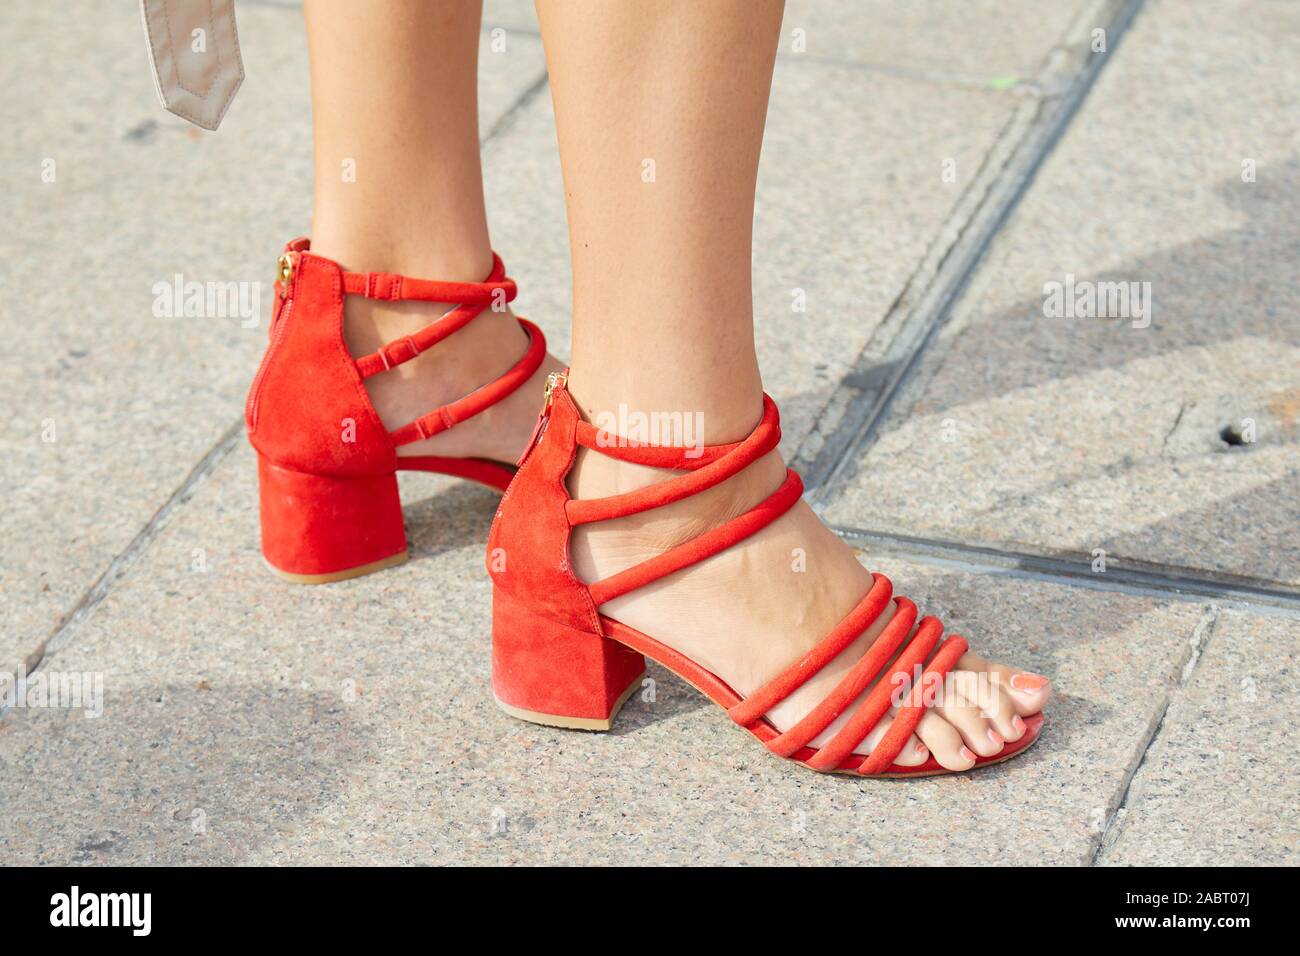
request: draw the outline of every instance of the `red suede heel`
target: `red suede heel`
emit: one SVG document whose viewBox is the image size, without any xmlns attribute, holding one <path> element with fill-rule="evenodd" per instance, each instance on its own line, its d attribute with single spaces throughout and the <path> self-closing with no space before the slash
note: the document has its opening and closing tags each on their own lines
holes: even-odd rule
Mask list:
<svg viewBox="0 0 1300 956">
<path fill-rule="evenodd" d="M 575 729 L 608 730 L 618 710 L 639 685 L 646 672 L 645 657 L 618 642 L 550 620 L 503 594 L 493 596 L 492 676 L 494 693 L 499 706 L 513 715 L 532 722 Z"/>
<path fill-rule="evenodd" d="M 363 381 L 410 360 L 465 326 L 490 307 L 502 308 L 515 297 L 516 287 L 495 254 L 491 274 L 482 282 L 439 282 L 386 273 L 351 273 L 332 261 L 311 253 L 308 239 L 290 242 L 280 260 L 269 345 L 250 389 L 245 413 L 248 436 L 258 453 L 264 555 L 271 568 L 295 583 L 321 583 L 352 577 L 398 563 L 407 556 L 396 470 L 433 471 L 472 480 L 503 491 L 515 473 L 514 465 L 484 459 L 397 455 L 397 447 L 429 438 L 486 410 L 525 384 L 545 361 L 546 345 L 541 330 L 523 318 L 517 319 L 530 338 L 526 353 L 500 378 L 389 433 L 371 403 Z M 343 330 L 344 298 L 350 294 L 388 301 L 409 300 L 458 304 L 430 325 L 385 345 L 377 352 L 354 359 L 347 348 Z"/>
<path fill-rule="evenodd" d="M 610 577 L 586 584 L 571 569 L 568 544 L 574 526 L 645 512 L 686 498 L 726 480 L 775 449 L 780 441 L 779 414 L 767 395 L 760 423 L 744 441 L 699 449 L 648 445 L 604 435 L 583 419 L 567 390 L 565 374 L 554 374 L 547 385 L 545 405 L 517 475 L 504 496 L 488 539 L 488 569 L 493 579 L 493 685 L 499 703 L 512 715 L 539 723 L 604 730 L 635 687 L 644 657 L 652 658 L 707 695 L 775 755 L 793 759 L 817 771 L 871 776 L 922 776 L 949 772 L 933 759 L 913 767 L 893 763 L 968 645 L 960 635 L 943 636 L 943 624 L 931 615 L 920 619 L 914 603 L 893 593 L 889 579 L 874 574 L 872 587 L 829 635 L 752 694 L 743 697 L 717 675 L 658 640 L 600 612 L 603 604 L 721 553 L 776 521 L 800 499 L 803 484 L 791 469 L 781 487 L 753 509 Z M 601 499 L 570 499 L 565 482 L 579 447 L 635 464 L 686 472 L 649 487 Z M 863 655 L 857 657 L 823 699 L 795 725 L 782 733 L 765 716 L 859 639 L 892 604 L 896 611 Z M 998 763 L 1020 753 L 1037 739 L 1044 720 L 1038 713 L 1025 719 L 1025 733 L 993 756 L 977 758 L 975 767 Z M 867 757 L 853 753 L 893 707 L 890 728 Z M 810 745 L 846 712 L 849 718 L 818 748 Z"/>
<path fill-rule="evenodd" d="M 277 574 L 299 583 L 320 583 L 357 576 L 402 562 L 408 555 L 396 474 L 337 478 L 306 474 L 282 468 L 259 456 L 259 490 L 263 556 Z"/>
</svg>

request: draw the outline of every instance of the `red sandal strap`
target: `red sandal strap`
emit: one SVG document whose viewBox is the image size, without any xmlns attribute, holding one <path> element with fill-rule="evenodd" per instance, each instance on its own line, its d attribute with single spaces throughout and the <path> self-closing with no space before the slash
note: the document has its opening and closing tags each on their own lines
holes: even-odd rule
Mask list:
<svg viewBox="0 0 1300 956">
<path fill-rule="evenodd" d="M 810 767 L 821 770 L 833 769 L 839 766 L 891 709 L 895 693 L 911 679 L 915 669 L 924 663 L 942 634 L 943 626 L 937 618 L 928 615 L 920 621 L 910 641 L 885 675 L 874 686 L 843 728 L 811 758 L 807 762 Z M 889 754 L 885 766 L 890 765 L 899 751 Z M 882 741 L 875 749 L 881 756 L 885 755 Z"/>
<path fill-rule="evenodd" d="M 967 642 L 959 636 L 955 635 L 945 641 L 923 673 L 920 680 L 913 684 L 907 703 L 900 707 L 885 735 L 858 769 L 858 773 L 866 775 L 880 773 L 890 766 L 901 751 L 929 706 L 924 700 L 927 695 L 941 693 L 940 683 L 968 648 Z"/>
<path fill-rule="evenodd" d="M 728 710 L 728 715 L 738 724 L 747 728 L 809 680 L 871 626 L 888 605 L 892 592 L 892 582 L 883 575 L 875 575 L 872 587 L 852 611 L 841 620 L 830 634 L 805 655 L 752 694 Z M 815 737 L 819 730 L 808 738 Z"/>
<path fill-rule="evenodd" d="M 579 445 L 605 454 L 625 462 L 652 467 L 693 471 L 713 463 L 736 450 L 743 442 L 693 448 L 677 446 L 661 446 L 638 442 L 615 435 L 580 418 L 576 423 L 575 440 Z M 765 395 L 765 418 L 770 399 Z"/>
<path fill-rule="evenodd" d="M 356 359 L 357 370 L 363 379 L 379 374 L 414 358 L 443 339 L 462 328 L 480 314 L 479 308 L 462 306 L 447 312 L 436 321 L 416 332 L 390 341 L 377 351 Z"/>
<path fill-rule="evenodd" d="M 542 331 L 531 322 L 522 318 L 516 319 L 529 335 L 529 348 L 513 367 L 500 377 L 453 402 L 439 407 L 392 432 L 391 437 L 396 445 L 402 445 L 426 439 L 480 413 L 508 396 L 530 379 L 542 364 L 546 355 L 546 343 Z"/>
<path fill-rule="evenodd" d="M 417 279 L 389 273 L 343 273 L 343 292 L 389 301 L 409 300 L 457 303 L 456 307 L 418 331 L 391 341 L 375 352 L 357 359 L 356 364 L 362 378 L 367 378 L 410 360 L 465 326 L 491 305 L 501 307 L 515 298 L 517 290 L 514 281 L 506 277 L 504 263 L 494 252 L 492 270 L 486 281 L 478 283 L 445 282 Z"/>
<path fill-rule="evenodd" d="M 748 437 L 741 442 L 719 446 L 705 446 L 703 455 L 693 459 L 685 457 L 692 449 L 675 446 L 631 446 L 619 441 L 612 444 L 609 438 L 597 439 L 590 433 L 583 437 L 598 442 L 584 446 L 624 462 L 635 458 L 638 463 L 659 467 L 688 469 L 690 473 L 630 492 L 601 498 L 569 500 L 565 507 L 570 524 L 577 525 L 635 514 L 682 500 L 728 479 L 777 447 L 780 441 L 779 414 L 773 400 L 764 394 L 764 411 L 761 420 Z"/>
<path fill-rule="evenodd" d="M 792 756 L 819 735 L 853 703 L 880 673 L 911 633 L 917 614 L 916 606 L 908 598 L 900 597 L 896 600 L 898 610 L 873 644 L 822 702 L 787 732 L 767 741 L 768 748 L 780 756 Z M 873 728 L 868 728 L 863 737 Z"/>
<path fill-rule="evenodd" d="M 794 471 L 787 469 L 786 479 L 776 491 L 753 509 L 657 556 L 588 586 L 592 599 L 597 606 L 717 554 L 766 527 L 795 505 L 802 494 L 802 481 Z"/>
<path fill-rule="evenodd" d="M 518 292 L 515 282 L 506 276 L 503 262 L 494 251 L 492 269 L 487 279 L 481 282 L 455 282 L 419 279 L 387 272 L 369 272 L 365 273 L 343 272 L 343 291 L 347 294 L 363 295 L 368 298 L 392 301 L 407 300 L 441 302 L 487 306 L 499 301 L 512 301 Z"/>
</svg>

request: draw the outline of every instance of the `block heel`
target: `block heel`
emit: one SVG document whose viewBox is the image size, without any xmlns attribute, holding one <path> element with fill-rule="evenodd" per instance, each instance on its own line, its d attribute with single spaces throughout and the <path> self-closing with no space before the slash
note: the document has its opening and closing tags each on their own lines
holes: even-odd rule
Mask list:
<svg viewBox="0 0 1300 956">
<path fill-rule="evenodd" d="M 647 670 L 643 655 L 611 639 L 549 620 L 508 596 L 498 586 L 493 594 L 492 677 L 494 694 L 499 706 L 510 715 L 534 723 L 565 728 L 601 731 L 609 730 L 618 711 L 639 686 Z"/>
<path fill-rule="evenodd" d="M 407 559 L 407 546 L 396 474 L 345 478 L 311 475 L 281 467 L 259 455 L 259 495 L 263 555 L 269 567 L 278 575 L 295 583 L 318 584 L 352 578 L 398 564 Z"/>
</svg>

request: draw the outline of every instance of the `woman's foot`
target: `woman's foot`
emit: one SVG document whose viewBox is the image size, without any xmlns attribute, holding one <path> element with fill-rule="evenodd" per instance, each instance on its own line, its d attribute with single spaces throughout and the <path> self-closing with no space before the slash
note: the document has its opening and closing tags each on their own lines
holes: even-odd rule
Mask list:
<svg viewBox="0 0 1300 956">
<path fill-rule="evenodd" d="M 364 381 L 373 405 L 387 428 L 395 429 L 500 377 L 518 361 L 528 347 L 528 335 L 508 308 L 498 312 L 489 308 L 464 327 L 417 357 Z M 513 465 L 526 445 L 540 409 L 547 375 L 564 367 L 555 357 L 549 355 L 528 381 L 504 399 L 479 414 L 431 438 L 399 447 L 398 456 L 435 456 L 484 458 Z M 420 302 L 388 302 L 349 297 L 345 309 L 345 337 L 353 357 L 372 353 L 386 343 L 431 324 L 455 305 Z"/>
<path fill-rule="evenodd" d="M 719 555 L 603 605 L 602 612 L 661 641 L 718 675 L 742 696 L 748 696 L 823 639 L 869 590 L 873 579 L 848 548 L 802 500 L 770 526 Z M 923 764 L 931 754 L 945 769 L 968 770 L 978 757 L 993 757 L 1026 732 L 1023 717 L 1040 711 L 1051 693 L 1047 678 L 989 662 L 970 651 L 959 660 L 939 702 L 926 713 L 895 762 L 905 767 Z M 781 484 L 786 468 L 775 451 L 722 484 L 680 502 L 637 515 L 576 527 L 570 546 L 576 574 L 584 581 L 596 581 L 662 552 L 752 508 Z M 654 484 L 675 473 L 621 462 L 581 448 L 568 485 L 573 498 L 603 497 Z M 788 730 L 827 695 L 893 616 L 892 604 L 858 640 L 766 716 L 780 731 Z M 855 751 L 866 755 L 884 735 L 890 721 L 886 717 Z M 849 718 L 853 704 L 809 746 L 822 746 Z"/>
</svg>

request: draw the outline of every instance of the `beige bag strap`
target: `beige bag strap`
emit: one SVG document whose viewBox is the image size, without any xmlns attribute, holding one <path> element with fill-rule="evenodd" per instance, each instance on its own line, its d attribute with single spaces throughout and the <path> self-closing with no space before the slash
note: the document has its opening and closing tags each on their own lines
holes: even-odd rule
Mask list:
<svg viewBox="0 0 1300 956">
<path fill-rule="evenodd" d="M 141 0 L 142 15 L 156 89 L 165 109 L 205 129 L 216 130 L 244 79 L 244 71 L 239 48 L 233 0 Z"/>
</svg>

